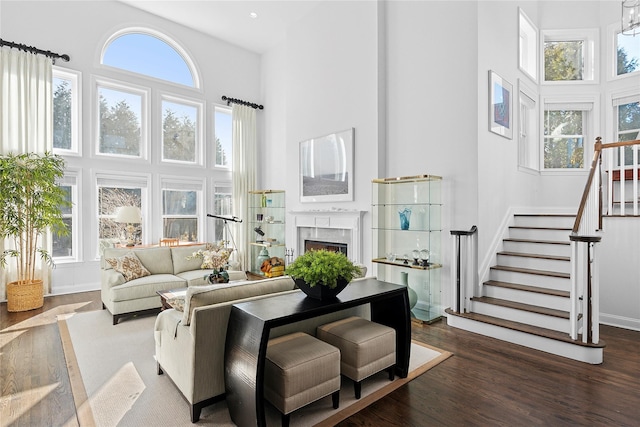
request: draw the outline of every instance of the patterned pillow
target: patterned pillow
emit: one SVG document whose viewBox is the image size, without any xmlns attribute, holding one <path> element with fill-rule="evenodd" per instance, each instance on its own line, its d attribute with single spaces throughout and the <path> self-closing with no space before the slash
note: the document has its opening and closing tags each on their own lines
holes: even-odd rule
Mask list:
<svg viewBox="0 0 640 427">
<path fill-rule="evenodd" d="M 182 312 L 184 311 L 185 297 L 181 296 L 179 297 L 172 298 L 167 300 L 167 303 L 173 308 L 178 311 Z"/>
<path fill-rule="evenodd" d="M 106 258 L 105 261 L 115 270 L 123 275 L 126 282 L 142 277 L 147 276 L 151 274 L 144 266 L 133 252 L 127 252 L 124 256 L 117 258 Z"/>
</svg>

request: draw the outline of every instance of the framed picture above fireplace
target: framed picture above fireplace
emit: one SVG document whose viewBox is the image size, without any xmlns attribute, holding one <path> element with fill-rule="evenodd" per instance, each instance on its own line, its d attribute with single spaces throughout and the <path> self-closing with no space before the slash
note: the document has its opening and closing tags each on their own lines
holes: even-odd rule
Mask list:
<svg viewBox="0 0 640 427">
<path fill-rule="evenodd" d="M 354 140 L 354 128 L 353 128 L 300 142 L 300 202 L 328 202 L 353 201 L 353 162 Z"/>
</svg>

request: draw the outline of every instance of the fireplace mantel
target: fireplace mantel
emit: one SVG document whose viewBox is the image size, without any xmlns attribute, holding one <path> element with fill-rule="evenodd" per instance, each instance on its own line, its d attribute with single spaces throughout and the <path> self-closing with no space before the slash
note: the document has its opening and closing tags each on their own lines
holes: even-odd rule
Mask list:
<svg viewBox="0 0 640 427">
<path fill-rule="evenodd" d="M 342 231 L 345 237 L 340 243 L 348 243 L 349 247 L 349 257 L 354 263 L 362 263 L 362 228 L 363 216 L 368 211 L 330 209 L 332 210 L 313 210 L 291 211 L 289 213 L 294 220 L 290 222 L 295 228 L 295 254 L 301 254 L 304 250 L 304 230 L 313 230 L 314 237 L 321 238 L 323 233 L 332 235 L 337 231 Z"/>
</svg>

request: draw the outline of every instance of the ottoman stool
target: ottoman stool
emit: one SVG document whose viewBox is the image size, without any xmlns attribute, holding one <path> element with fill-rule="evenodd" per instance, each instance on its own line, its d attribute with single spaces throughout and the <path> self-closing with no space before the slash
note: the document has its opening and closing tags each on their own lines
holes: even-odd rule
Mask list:
<svg viewBox="0 0 640 427">
<path fill-rule="evenodd" d="M 394 380 L 394 369 L 396 361 L 396 333 L 394 329 L 359 317 L 350 317 L 345 319 L 319 326 L 316 334 L 318 338 L 340 349 L 341 361 L 341 374 L 353 380 L 356 400 L 361 397 L 361 381 L 370 376 L 385 369 L 388 370 L 390 380 Z"/>
<path fill-rule="evenodd" d="M 335 347 L 302 332 L 298 332 L 269 340 L 266 355 L 264 385 L 264 397 L 282 413 L 282 426 L 288 426 L 291 412 L 313 402 L 331 394 L 334 409 L 339 408 L 340 374 L 340 351 Z"/>
</svg>

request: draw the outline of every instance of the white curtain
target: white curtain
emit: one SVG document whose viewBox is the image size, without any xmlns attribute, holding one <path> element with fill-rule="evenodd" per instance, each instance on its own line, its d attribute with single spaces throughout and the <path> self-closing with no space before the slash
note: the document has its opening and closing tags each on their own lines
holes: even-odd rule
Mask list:
<svg viewBox="0 0 640 427">
<path fill-rule="evenodd" d="M 236 243 L 238 247 L 237 259 L 245 272 L 249 268 L 248 257 L 250 253 L 248 249 L 249 224 L 248 217 L 248 191 L 256 189 L 256 171 L 257 163 L 256 158 L 257 146 L 256 113 L 254 108 L 237 104 L 233 104 L 232 111 L 232 133 L 233 155 L 233 205 L 234 215 L 242 219 L 243 223 L 234 223 L 235 229 Z"/>
<path fill-rule="evenodd" d="M 46 151 L 52 151 L 52 111 L 53 107 L 52 94 L 52 60 L 46 56 L 33 54 L 8 47 L 0 47 L 0 54 L 0 154 L 33 152 L 42 154 Z M 7 268 L 2 269 L 0 276 L 0 296 L 5 299 L 6 283 L 16 280 L 16 264 L 9 258 Z M 51 270 L 48 266 L 38 265 L 37 277 L 43 279 L 46 293 L 50 291 Z M 43 236 L 42 246 L 51 252 L 51 240 L 49 236 Z M 0 252 L 10 245 L 9 240 L 0 241 Z"/>
</svg>

